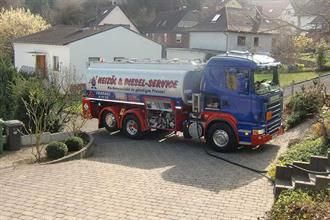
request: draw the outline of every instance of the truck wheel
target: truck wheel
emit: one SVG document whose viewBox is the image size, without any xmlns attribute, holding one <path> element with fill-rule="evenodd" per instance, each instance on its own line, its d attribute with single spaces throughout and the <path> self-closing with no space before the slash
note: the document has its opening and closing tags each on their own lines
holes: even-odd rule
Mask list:
<svg viewBox="0 0 330 220">
<path fill-rule="evenodd" d="M 142 135 L 140 123 L 138 119 L 135 115 L 127 115 L 129 116 L 125 117 L 123 125 L 123 131 L 126 136 L 133 139 L 138 139 L 142 138 Z"/>
<path fill-rule="evenodd" d="M 115 131 L 118 130 L 117 122 L 115 116 L 112 112 L 108 111 L 105 111 L 102 115 L 102 120 L 104 127 L 108 130 L 106 131 L 113 132 Z"/>
<path fill-rule="evenodd" d="M 207 143 L 216 151 L 226 153 L 235 151 L 237 148 L 237 141 L 234 133 L 231 128 L 231 127 L 224 123 L 216 123 L 209 128 L 207 138 Z"/>
</svg>

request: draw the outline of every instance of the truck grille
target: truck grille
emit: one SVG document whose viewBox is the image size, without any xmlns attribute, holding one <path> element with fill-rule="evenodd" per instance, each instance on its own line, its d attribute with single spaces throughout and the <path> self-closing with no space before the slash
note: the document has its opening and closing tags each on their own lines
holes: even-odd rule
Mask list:
<svg viewBox="0 0 330 220">
<path fill-rule="evenodd" d="M 282 109 L 283 109 L 282 102 L 282 98 L 279 99 L 267 105 L 267 112 L 271 111 L 272 112 L 272 116 L 271 120 L 268 121 L 266 125 L 266 133 L 271 135 L 278 131 L 281 125 Z"/>
</svg>

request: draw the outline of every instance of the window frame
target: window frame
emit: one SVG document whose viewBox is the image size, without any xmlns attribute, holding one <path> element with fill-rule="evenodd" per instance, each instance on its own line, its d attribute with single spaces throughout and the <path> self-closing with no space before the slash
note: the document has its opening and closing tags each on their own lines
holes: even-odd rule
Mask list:
<svg viewBox="0 0 330 220">
<path fill-rule="evenodd" d="M 60 67 L 59 56 L 53 56 L 53 71 L 60 71 Z"/>
<path fill-rule="evenodd" d="M 254 37 L 254 42 L 253 43 L 254 47 L 259 47 L 259 39 L 260 41 L 259 37 Z"/>
<path fill-rule="evenodd" d="M 176 36 L 176 42 L 177 44 L 181 44 L 182 43 L 182 39 L 183 35 L 181 33 L 177 33 Z"/>
<path fill-rule="evenodd" d="M 240 46 L 246 46 L 246 36 L 238 36 L 237 39 L 237 45 Z"/>
</svg>

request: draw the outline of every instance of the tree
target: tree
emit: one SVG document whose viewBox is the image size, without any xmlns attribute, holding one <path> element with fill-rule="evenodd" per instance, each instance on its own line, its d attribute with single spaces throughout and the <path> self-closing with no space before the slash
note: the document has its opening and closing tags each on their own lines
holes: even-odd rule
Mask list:
<svg viewBox="0 0 330 220">
<path fill-rule="evenodd" d="M 298 53 L 299 52 L 304 52 L 310 50 L 313 46 L 313 39 L 309 37 L 308 38 L 305 34 L 301 34 L 295 37 L 294 36 L 294 40 L 293 44 Z"/>
<path fill-rule="evenodd" d="M 78 25 L 83 24 L 86 20 L 86 16 L 87 11 L 84 11 L 80 0 L 69 0 L 71 1 L 63 0 L 57 0 L 54 5 L 54 10 L 55 15 L 54 22 L 58 24 L 73 25 Z"/>
<path fill-rule="evenodd" d="M 22 8 L 18 8 L 14 9 L 13 8 L 9 9 L 1 9 L 0 14 L 0 57 L 12 57 L 13 53 L 11 43 L 10 41 L 16 38 L 31 34 L 37 32 L 47 29 L 49 26 L 45 20 L 41 16 L 32 14 L 29 10 Z"/>
<path fill-rule="evenodd" d="M 23 4 L 23 0 L 1 0 L 0 3 L 0 8 L 6 8 L 17 7 L 21 7 Z"/>
</svg>

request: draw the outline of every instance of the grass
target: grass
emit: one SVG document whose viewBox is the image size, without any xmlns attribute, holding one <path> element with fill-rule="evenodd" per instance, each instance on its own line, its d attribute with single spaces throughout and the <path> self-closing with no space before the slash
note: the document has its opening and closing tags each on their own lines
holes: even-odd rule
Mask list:
<svg viewBox="0 0 330 220">
<path fill-rule="evenodd" d="M 284 87 L 292 84 L 293 79 L 296 83 L 299 82 L 306 80 L 312 79 L 318 76 L 318 73 L 314 72 L 299 72 L 297 73 L 280 73 L 280 84 L 283 88 Z M 259 81 L 264 79 L 271 80 L 272 80 L 272 74 L 255 74 L 255 81 Z M 322 73 L 320 74 L 325 74 L 323 73 Z"/>
</svg>

